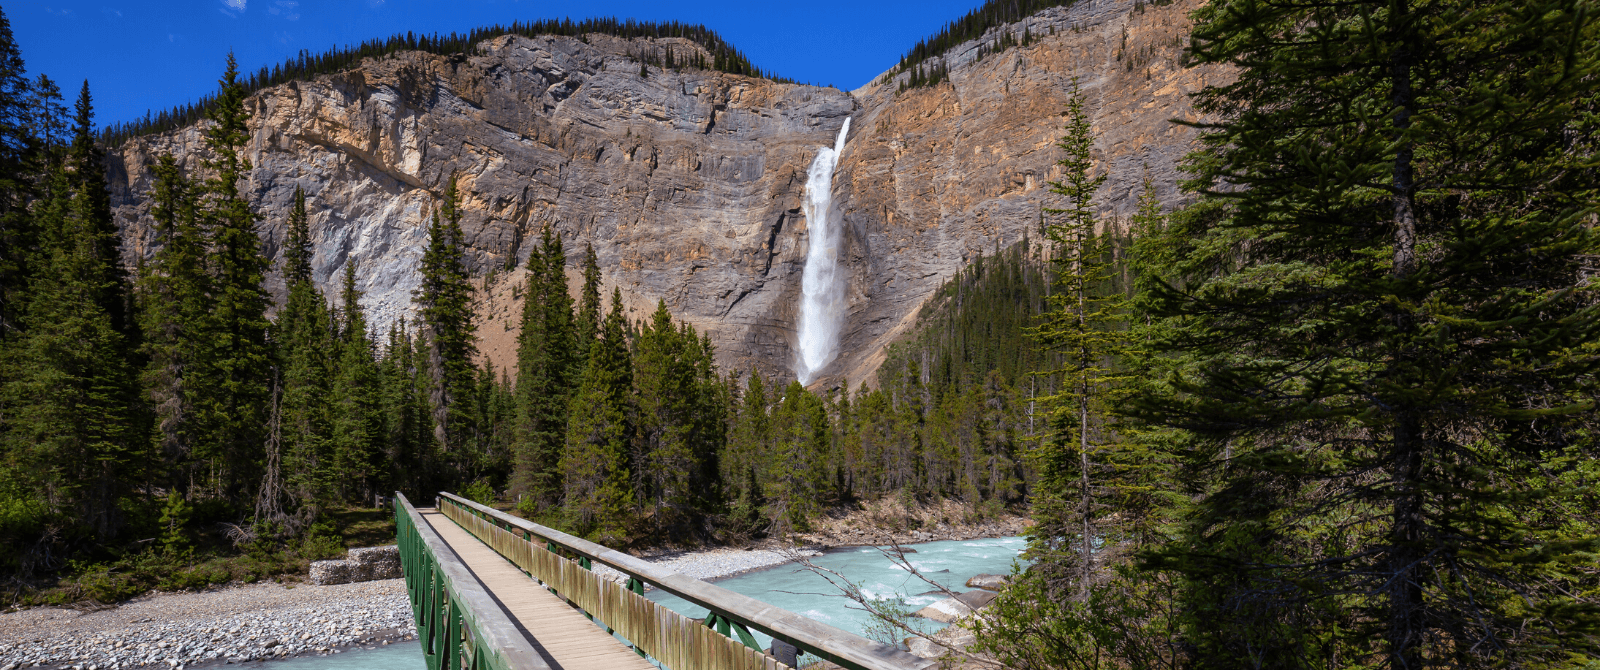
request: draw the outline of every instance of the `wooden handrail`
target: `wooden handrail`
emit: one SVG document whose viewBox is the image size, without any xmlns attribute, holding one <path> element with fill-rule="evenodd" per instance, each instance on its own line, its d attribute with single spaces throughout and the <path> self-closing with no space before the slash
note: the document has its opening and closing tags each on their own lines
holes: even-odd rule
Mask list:
<svg viewBox="0 0 1600 670">
<path fill-rule="evenodd" d="M 906 653 L 896 647 L 873 641 L 706 582 L 665 570 L 632 556 L 533 522 L 510 515 L 449 493 L 440 492 L 440 499 L 537 536 L 589 560 L 601 563 L 726 618 L 784 641 L 802 650 L 852 670 L 922 670 L 938 666 L 937 662 Z"/>
<path fill-rule="evenodd" d="M 423 643 L 425 656 L 443 657 L 431 660 L 430 667 L 460 668 L 460 658 L 467 654 L 477 662 L 470 666 L 498 670 L 552 670 L 489 593 L 449 546 L 426 522 L 403 494 L 396 492 L 397 531 L 408 588 L 418 625 L 418 638 Z M 425 557 L 409 545 L 419 541 Z M 405 536 L 414 532 L 415 539 Z M 447 596 L 440 603 L 439 595 Z"/>
</svg>

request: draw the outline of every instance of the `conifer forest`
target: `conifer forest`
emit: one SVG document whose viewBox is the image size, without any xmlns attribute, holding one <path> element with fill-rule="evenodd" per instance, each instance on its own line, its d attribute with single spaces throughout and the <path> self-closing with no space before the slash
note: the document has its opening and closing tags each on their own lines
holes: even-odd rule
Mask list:
<svg viewBox="0 0 1600 670">
<path fill-rule="evenodd" d="M 640 64 L 777 80 L 704 26 L 608 20 L 521 23 L 446 37 L 405 34 L 247 74 L 227 55 L 215 93 L 198 103 L 138 120 L 97 121 L 91 88 L 32 74 L 0 14 L 0 580 L 7 605 L 120 601 L 145 592 L 269 578 L 342 553 L 341 520 L 401 492 L 414 501 L 451 491 L 618 549 L 787 542 L 835 512 L 890 498 L 911 507 L 956 500 L 976 516 L 1026 515 L 1028 561 L 973 627 L 985 666 L 1024 669 L 1600 668 L 1600 112 L 1600 3 L 1595 0 L 1211 0 L 1195 9 L 1182 58 L 1235 73 L 1192 92 L 1197 142 L 1181 163 L 1180 197 L 1163 199 L 1148 169 L 1131 217 L 1097 206 L 1107 180 L 1086 95 L 1071 81 L 1047 204 L 1020 222 L 1022 242 L 993 245 L 937 287 L 864 385 L 816 384 L 718 365 L 713 339 L 657 302 L 653 314 L 627 312 L 627 287 L 606 286 L 598 253 L 546 226 L 524 244 L 514 366 L 497 368 L 483 352 L 474 311 L 489 284 L 468 255 L 458 177 L 437 185 L 409 317 L 383 327 L 364 309 L 357 264 L 346 263 L 337 292 L 314 282 L 310 195 L 299 192 L 276 240 L 247 193 L 252 93 L 400 51 L 465 52 L 500 34 L 686 38 L 713 56 L 639 52 Z M 952 85 L 951 49 L 976 39 L 975 59 L 1028 47 L 1049 34 L 1002 28 L 1069 2 L 991 0 L 912 48 L 881 80 L 902 97 Z M 201 124 L 204 151 L 156 157 L 147 194 L 159 245 L 131 264 L 109 200 L 107 151 L 132 138 Z M 286 294 L 269 293 L 267 277 L 282 275 Z"/>
</svg>

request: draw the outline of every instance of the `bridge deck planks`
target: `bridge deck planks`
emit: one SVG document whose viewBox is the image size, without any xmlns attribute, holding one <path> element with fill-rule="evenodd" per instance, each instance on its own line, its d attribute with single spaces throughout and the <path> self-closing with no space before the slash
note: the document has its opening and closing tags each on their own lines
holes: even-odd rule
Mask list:
<svg viewBox="0 0 1600 670">
<path fill-rule="evenodd" d="M 435 509 L 417 509 L 421 516 L 456 553 L 467 567 L 529 636 L 534 647 L 551 667 L 566 670 L 658 670 L 589 620 L 584 614 L 544 588 L 511 563 Z"/>
</svg>

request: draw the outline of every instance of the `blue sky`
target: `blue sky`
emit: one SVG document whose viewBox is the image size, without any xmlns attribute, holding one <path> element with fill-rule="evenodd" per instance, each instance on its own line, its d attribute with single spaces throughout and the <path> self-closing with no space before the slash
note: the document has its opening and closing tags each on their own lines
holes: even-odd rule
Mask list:
<svg viewBox="0 0 1600 670">
<path fill-rule="evenodd" d="M 762 0 L 696 2 L 459 0 L 178 0 L 27 0 L 21 3 L 1 1 L 31 75 L 48 74 L 73 98 L 85 78 L 91 84 L 99 124 L 142 116 L 147 109 L 157 110 L 193 100 L 213 90 L 227 52 L 232 48 L 246 73 L 279 62 L 303 49 L 319 52 L 335 46 L 406 31 L 447 33 L 497 23 L 544 18 L 603 16 L 706 24 L 747 54 L 757 66 L 781 76 L 852 90 L 889 67 L 914 43 L 980 4 L 981 0 L 767 2 Z"/>
</svg>

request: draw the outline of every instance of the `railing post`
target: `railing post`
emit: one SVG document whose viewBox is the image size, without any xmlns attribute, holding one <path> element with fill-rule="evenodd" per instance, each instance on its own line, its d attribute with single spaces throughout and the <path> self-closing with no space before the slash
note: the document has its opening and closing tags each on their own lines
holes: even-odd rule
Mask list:
<svg viewBox="0 0 1600 670">
<path fill-rule="evenodd" d="M 715 612 L 709 612 L 703 622 L 705 626 L 712 628 L 722 635 L 731 638 L 737 637 L 741 643 L 754 650 L 759 652 L 763 651 L 752 635 L 744 625 L 730 619 Z"/>
</svg>

